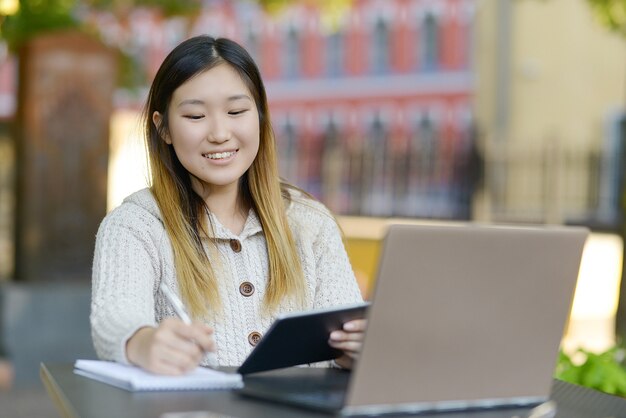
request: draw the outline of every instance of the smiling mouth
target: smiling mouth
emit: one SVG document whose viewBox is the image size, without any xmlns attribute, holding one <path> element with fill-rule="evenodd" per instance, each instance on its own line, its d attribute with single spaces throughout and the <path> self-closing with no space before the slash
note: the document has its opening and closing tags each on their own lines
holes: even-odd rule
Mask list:
<svg viewBox="0 0 626 418">
<path fill-rule="evenodd" d="M 207 153 L 203 154 L 202 153 L 203 157 L 213 160 L 217 160 L 226 159 L 236 154 L 237 150 L 233 151 L 225 152 L 211 153 Z"/>
</svg>

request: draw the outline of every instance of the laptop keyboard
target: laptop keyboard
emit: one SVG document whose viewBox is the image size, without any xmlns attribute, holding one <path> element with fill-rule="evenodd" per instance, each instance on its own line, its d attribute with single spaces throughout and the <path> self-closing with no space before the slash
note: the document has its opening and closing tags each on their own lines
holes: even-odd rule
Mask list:
<svg viewBox="0 0 626 418">
<path fill-rule="evenodd" d="M 349 377 L 349 373 L 332 370 L 320 370 L 304 376 L 295 368 L 290 370 L 286 369 L 281 371 L 257 374 L 244 377 L 245 387 L 238 392 L 244 395 L 309 407 L 320 410 L 339 410 L 343 404 Z"/>
<path fill-rule="evenodd" d="M 335 407 L 340 408 L 343 404 L 345 391 L 325 391 L 321 390 L 319 391 L 310 391 L 298 393 L 299 392 L 292 392 L 287 395 L 287 398 L 298 403 L 314 406 L 320 406 L 326 409 Z"/>
</svg>

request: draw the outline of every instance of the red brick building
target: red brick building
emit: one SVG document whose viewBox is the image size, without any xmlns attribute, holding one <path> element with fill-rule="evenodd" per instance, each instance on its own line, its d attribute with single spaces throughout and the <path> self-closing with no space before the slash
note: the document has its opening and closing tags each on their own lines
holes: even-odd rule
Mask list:
<svg viewBox="0 0 626 418">
<path fill-rule="evenodd" d="M 473 76 L 471 68 L 474 0 L 446 0 L 382 1 L 364 0 L 355 2 L 354 10 L 343 19 L 334 31 L 325 31 L 318 11 L 304 6 L 293 7 L 277 20 L 269 20 L 260 12 L 249 14 L 247 24 L 226 26 L 223 31 L 233 33 L 257 58 L 265 78 L 281 155 L 282 174 L 288 179 L 317 195 L 336 211 L 351 214 L 439 217 L 468 217 L 471 174 L 467 173 L 471 151 Z"/>
<path fill-rule="evenodd" d="M 474 166 L 471 103 L 473 94 L 472 45 L 475 0 L 354 0 L 354 7 L 331 28 L 324 23 L 324 16 L 313 6 L 294 4 L 276 16 L 269 16 L 254 3 L 222 0 L 206 2 L 205 10 L 191 21 L 183 18 L 166 19 L 151 11 L 136 9 L 123 24 L 111 15 L 101 14 L 83 17 L 98 26 L 105 41 L 121 48 L 134 60 L 141 80 L 149 81 L 166 54 L 185 37 L 201 33 L 231 37 L 243 44 L 256 59 L 265 81 L 280 154 L 281 173 L 287 179 L 317 196 L 339 213 L 387 216 L 409 216 L 447 218 L 469 218 L 469 198 L 477 171 Z M 118 106 L 140 107 L 144 96 L 137 99 L 120 91 L 117 96 Z M 0 88 L 6 78 L 4 71 L 0 76 Z M 0 93 L 0 106 L 7 96 Z"/>
</svg>

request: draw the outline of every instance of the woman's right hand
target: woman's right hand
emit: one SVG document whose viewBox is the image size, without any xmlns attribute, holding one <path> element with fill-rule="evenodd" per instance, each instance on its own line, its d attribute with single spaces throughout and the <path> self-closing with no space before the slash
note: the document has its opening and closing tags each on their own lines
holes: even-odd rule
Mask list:
<svg viewBox="0 0 626 418">
<path fill-rule="evenodd" d="M 169 318 L 160 323 L 158 327 L 147 327 L 141 328 L 127 341 L 126 350 L 127 357 L 130 363 L 139 366 L 148 371 L 159 374 L 170 375 L 180 375 L 191 371 L 197 367 L 204 357 L 206 352 L 211 352 L 215 350 L 214 345 L 213 330 L 204 324 L 196 322 L 190 325 L 186 324 L 179 319 Z"/>
</svg>

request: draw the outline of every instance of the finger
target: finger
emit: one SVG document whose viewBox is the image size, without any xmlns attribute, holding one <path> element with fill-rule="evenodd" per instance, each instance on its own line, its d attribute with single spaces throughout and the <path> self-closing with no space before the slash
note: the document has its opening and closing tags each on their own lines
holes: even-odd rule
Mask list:
<svg viewBox="0 0 626 418">
<path fill-rule="evenodd" d="M 194 330 L 193 339 L 201 348 L 204 352 L 211 351 L 215 351 L 215 346 L 213 334 L 213 329 L 203 324 L 194 324 L 193 329 Z"/>
<path fill-rule="evenodd" d="M 172 341 L 168 344 L 168 348 L 172 350 L 176 351 L 189 357 L 194 359 L 199 359 L 203 357 L 205 352 L 203 347 L 202 347 L 194 341 L 180 339 L 182 340 Z"/>
<path fill-rule="evenodd" d="M 183 324 L 173 329 L 179 338 L 192 342 L 199 346 L 200 350 L 205 351 L 214 351 L 213 329 L 203 324 L 198 323 L 191 325 Z"/>
<path fill-rule="evenodd" d="M 178 350 L 196 358 L 202 358 L 208 349 L 213 349 L 212 337 L 208 337 L 208 342 L 206 337 L 201 335 L 196 338 L 192 339 L 188 339 L 178 336 L 172 340 L 168 344 L 170 348 Z M 197 341 L 199 337 L 200 341 Z"/>
<path fill-rule="evenodd" d="M 215 344 L 214 339 L 210 336 L 203 336 L 201 335 L 194 339 L 194 341 L 201 351 L 205 353 L 208 352 L 214 352 L 215 350 Z"/>
<path fill-rule="evenodd" d="M 211 334 L 211 336 L 214 332 L 213 328 L 201 322 L 194 322 L 192 325 L 194 328 L 208 335 L 209 334 Z"/>
<path fill-rule="evenodd" d="M 183 373 L 187 370 L 189 362 L 188 356 L 175 350 L 174 350 L 162 345 L 156 345 L 151 348 L 148 360 L 144 367 L 148 370 L 155 373 L 173 375 L 178 375 Z"/>
<path fill-rule="evenodd" d="M 198 363 L 204 355 L 204 349 L 198 345 L 195 341 L 190 340 L 180 337 L 175 331 L 167 329 L 155 334 L 154 339 L 154 353 L 152 357 L 167 358 L 168 353 L 176 353 L 191 358 L 193 362 Z M 167 354 L 163 354 L 164 350 Z"/>
<path fill-rule="evenodd" d="M 193 355 L 197 355 L 206 351 L 214 351 L 213 336 L 212 338 L 213 331 L 211 328 L 203 324 L 198 323 L 191 325 L 186 324 L 180 321 L 171 321 L 164 327 L 163 334 L 164 338 L 167 338 L 166 342 L 171 346 L 189 353 Z"/>
<path fill-rule="evenodd" d="M 345 323 L 344 322 L 343 328 L 345 331 L 352 332 L 356 331 L 359 332 L 364 332 L 367 326 L 367 320 L 365 319 L 358 319 L 356 320 L 349 321 Z"/>
<path fill-rule="evenodd" d="M 361 351 L 362 346 L 362 342 L 350 341 L 339 342 L 333 341 L 329 341 L 329 344 L 334 348 L 339 349 L 343 351 L 347 354 L 352 353 L 357 353 Z"/>
<path fill-rule="evenodd" d="M 362 341 L 364 337 L 364 333 L 360 332 L 349 332 L 335 331 L 330 334 L 330 339 L 337 342 L 344 341 Z"/>
<path fill-rule="evenodd" d="M 176 328 L 180 326 L 181 325 L 185 325 L 183 321 L 181 319 L 173 317 L 168 317 L 159 323 L 159 328 L 167 329 Z"/>
<path fill-rule="evenodd" d="M 185 372 L 190 371 L 197 367 L 202 359 L 203 355 L 198 351 L 199 354 L 195 355 L 190 355 L 187 353 L 166 347 L 161 351 L 161 357 L 158 359 L 163 363 L 178 368 L 181 372 Z"/>
<path fill-rule="evenodd" d="M 185 373 L 185 371 L 179 367 L 168 363 L 163 362 L 159 362 L 153 367 L 148 368 L 149 371 L 153 373 L 158 374 L 174 376 L 180 375 Z"/>
<path fill-rule="evenodd" d="M 194 359 L 183 353 L 174 350 L 164 349 L 162 352 L 162 357 L 158 359 L 161 368 L 169 374 L 179 375 L 187 373 L 195 369 L 199 364 L 201 359 Z"/>
<path fill-rule="evenodd" d="M 160 323 L 153 336 L 154 341 L 158 344 L 173 346 L 176 346 L 179 342 L 184 341 L 193 342 L 192 334 L 188 329 L 189 326 L 178 320 L 170 318 Z"/>
<path fill-rule="evenodd" d="M 202 350 L 192 339 L 185 337 L 187 333 L 183 332 L 179 332 L 181 327 L 188 327 L 182 323 L 175 326 L 167 326 L 162 329 L 158 329 L 153 336 L 157 347 L 169 347 L 170 349 L 186 353 L 191 356 L 198 356 L 201 354 Z"/>
<path fill-rule="evenodd" d="M 180 322 L 170 329 L 175 333 L 181 338 L 189 340 L 193 340 L 197 335 L 204 334 L 203 328 L 197 325 L 191 324 L 191 325 Z"/>
</svg>

